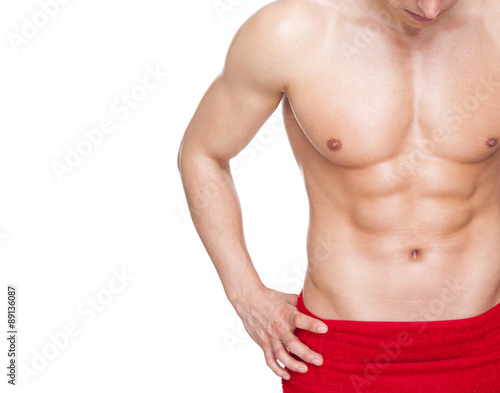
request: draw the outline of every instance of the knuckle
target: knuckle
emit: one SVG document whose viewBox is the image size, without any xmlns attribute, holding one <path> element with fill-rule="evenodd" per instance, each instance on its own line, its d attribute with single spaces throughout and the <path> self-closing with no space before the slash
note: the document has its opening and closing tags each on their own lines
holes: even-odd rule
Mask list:
<svg viewBox="0 0 500 393">
<path fill-rule="evenodd" d="M 300 340 L 293 334 L 289 334 L 283 338 L 283 342 L 287 348 L 296 347 L 299 343 L 300 345 Z"/>
<path fill-rule="evenodd" d="M 280 336 L 283 332 L 283 325 L 279 322 L 281 321 L 272 320 L 274 321 L 270 321 L 269 326 L 269 332 L 273 337 Z"/>
<path fill-rule="evenodd" d="M 296 326 L 297 327 L 300 323 L 302 319 L 302 314 L 298 311 L 294 311 L 292 315 L 292 319 L 294 326 Z"/>
<path fill-rule="evenodd" d="M 273 357 L 274 356 L 274 352 L 271 346 L 264 346 L 266 347 L 262 347 L 264 353 L 264 357 L 267 359 L 269 359 Z"/>
<path fill-rule="evenodd" d="M 272 369 L 274 369 L 274 363 L 270 358 L 266 358 L 266 362 L 267 366 L 271 368 Z"/>
<path fill-rule="evenodd" d="M 282 359 L 286 358 L 288 356 L 288 352 L 283 348 L 277 349 L 275 353 L 277 358 Z"/>
<path fill-rule="evenodd" d="M 279 311 L 278 314 L 280 318 L 285 319 L 286 319 L 288 314 L 289 314 L 289 308 L 287 306 L 283 306 Z"/>
<path fill-rule="evenodd" d="M 267 366 L 273 370 L 276 370 L 276 364 L 277 366 L 276 361 L 274 358 L 268 357 L 270 358 L 266 358 L 266 362 Z"/>
<path fill-rule="evenodd" d="M 257 334 L 263 344 L 269 343 L 270 339 L 270 334 L 269 329 L 261 329 Z"/>
<path fill-rule="evenodd" d="M 275 356 L 266 356 L 266 364 L 273 372 L 277 374 L 280 373 L 280 369 L 278 365 L 277 364 L 276 359 L 273 357 Z"/>
<path fill-rule="evenodd" d="M 289 361 L 287 367 L 291 370 L 293 370 L 297 372 L 300 367 L 302 367 L 302 363 L 294 359 Z"/>
<path fill-rule="evenodd" d="M 313 353 L 308 353 L 302 358 L 305 360 L 309 363 L 312 363 L 314 359 L 317 359 L 318 357 L 319 356 Z"/>
</svg>

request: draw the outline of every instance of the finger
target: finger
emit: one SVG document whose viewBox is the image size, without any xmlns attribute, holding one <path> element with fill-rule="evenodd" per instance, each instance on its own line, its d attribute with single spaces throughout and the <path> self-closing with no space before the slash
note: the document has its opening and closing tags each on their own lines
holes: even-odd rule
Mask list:
<svg viewBox="0 0 500 393">
<path fill-rule="evenodd" d="M 305 363 L 298 360 L 291 356 L 282 342 L 276 339 L 273 344 L 273 348 L 275 357 L 290 370 L 300 373 L 305 373 L 309 369 Z"/>
<path fill-rule="evenodd" d="M 323 359 L 322 355 L 312 350 L 306 345 L 302 342 L 292 333 L 291 333 L 283 338 L 283 342 L 288 351 L 294 354 L 298 357 L 306 362 L 319 366 L 323 364 Z"/>
<path fill-rule="evenodd" d="M 289 373 L 280 366 L 276 360 L 276 356 L 274 352 L 274 349 L 270 346 L 264 349 L 263 347 L 265 359 L 268 366 L 277 376 L 282 378 L 286 380 L 290 379 L 290 377 Z"/>
<path fill-rule="evenodd" d="M 291 320 L 290 323 L 295 327 L 303 330 L 307 330 L 316 333 L 326 333 L 328 330 L 328 326 L 323 322 L 317 319 L 311 317 L 299 312 L 298 310 L 293 311 L 290 316 Z"/>
</svg>

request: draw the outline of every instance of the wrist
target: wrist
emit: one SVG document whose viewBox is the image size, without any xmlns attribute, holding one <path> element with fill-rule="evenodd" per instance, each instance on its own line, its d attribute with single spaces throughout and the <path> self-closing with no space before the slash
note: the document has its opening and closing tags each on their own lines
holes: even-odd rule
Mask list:
<svg viewBox="0 0 500 393">
<path fill-rule="evenodd" d="M 256 297 L 260 293 L 266 290 L 267 288 L 259 279 L 254 282 L 248 282 L 242 283 L 238 285 L 234 285 L 231 289 L 227 289 L 225 290 L 227 298 L 230 302 L 235 308 L 239 305 L 248 302 L 249 299 Z"/>
</svg>

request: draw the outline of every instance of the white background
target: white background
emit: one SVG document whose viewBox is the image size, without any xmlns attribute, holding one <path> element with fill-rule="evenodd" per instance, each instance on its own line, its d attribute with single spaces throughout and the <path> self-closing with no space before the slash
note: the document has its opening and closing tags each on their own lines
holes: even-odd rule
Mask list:
<svg viewBox="0 0 500 393">
<path fill-rule="evenodd" d="M 1 364 L 0 391 L 14 390 L 7 383 L 7 284 L 17 286 L 18 367 L 16 391 L 23 392 L 242 392 L 281 392 L 281 380 L 267 368 L 262 351 L 245 333 L 238 318 L 224 294 L 218 276 L 190 220 L 176 164 L 177 153 L 182 135 L 205 90 L 221 69 L 228 46 L 239 26 L 253 13 L 271 1 L 257 0 L 134 0 L 72 0 L 47 14 L 40 5 L 52 0 L 3 1 L 0 6 L 0 25 L 5 36 L 0 46 L 0 187 L 0 276 Z M 234 177 L 242 204 L 247 243 L 255 264 L 266 286 L 298 294 L 304 272 L 307 205 L 302 180 L 277 111 L 246 151 L 235 159 L 238 169 Z M 82 131 L 94 129 L 107 117 L 116 127 L 77 164 L 59 180 L 53 166 L 55 162 L 66 165 L 68 147 L 75 149 L 85 137 Z M 169 74 L 125 115 L 116 110 L 123 94 L 139 93 L 148 69 L 158 69 Z M 25 25 L 34 21 L 40 26 L 35 33 Z M 119 273 L 127 277 L 121 282 L 112 278 Z M 70 324 L 74 336 L 63 333 Z M 92 297 L 99 311 L 91 311 Z"/>
</svg>

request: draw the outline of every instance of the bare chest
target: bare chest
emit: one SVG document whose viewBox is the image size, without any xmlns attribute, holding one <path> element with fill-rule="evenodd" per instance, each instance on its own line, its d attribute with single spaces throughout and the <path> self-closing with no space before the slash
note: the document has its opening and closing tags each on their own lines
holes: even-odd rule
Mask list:
<svg viewBox="0 0 500 393">
<path fill-rule="evenodd" d="M 444 41 L 428 47 L 424 46 L 412 50 L 391 47 L 384 41 L 377 42 L 377 38 L 362 50 L 352 50 L 346 40 L 330 50 L 314 51 L 291 85 L 287 95 L 301 129 L 315 148 L 332 163 L 347 167 L 362 167 L 392 160 L 416 150 L 424 151 L 429 160 L 441 159 L 463 163 L 478 163 L 490 157 L 500 146 L 500 56 L 495 43 L 475 31 L 458 39 Z"/>
</svg>

